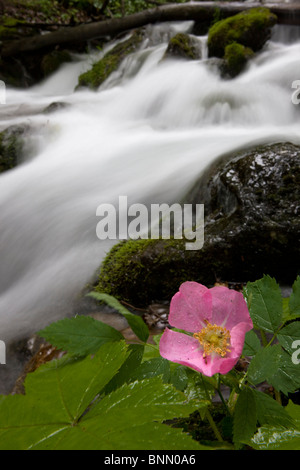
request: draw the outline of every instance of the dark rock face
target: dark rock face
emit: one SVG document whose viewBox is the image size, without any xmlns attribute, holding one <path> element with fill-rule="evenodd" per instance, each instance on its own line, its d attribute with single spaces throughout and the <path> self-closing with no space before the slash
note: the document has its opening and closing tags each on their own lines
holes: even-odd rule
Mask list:
<svg viewBox="0 0 300 470">
<path fill-rule="evenodd" d="M 0 174 L 5 171 L 9 170 L 15 167 L 19 162 L 22 156 L 22 153 L 24 138 L 26 134 L 29 130 L 29 126 L 25 124 L 21 125 L 11 126 L 6 129 L 0 133 Z"/>
<path fill-rule="evenodd" d="M 194 199 L 201 198 L 208 207 L 211 219 L 216 212 L 226 216 L 237 211 L 245 217 L 265 222 L 283 224 L 287 226 L 296 224 L 300 229 L 300 148 L 290 143 L 280 143 L 254 149 L 254 150 L 242 152 L 227 162 L 220 162 L 217 169 L 212 168 L 203 176 L 194 191 Z M 204 189 L 204 180 L 209 177 L 208 183 Z"/>
<path fill-rule="evenodd" d="M 185 59 L 196 60 L 201 59 L 201 51 L 197 43 L 193 38 L 193 37 L 187 34 L 183 33 L 177 33 L 174 37 L 170 39 L 164 58 L 180 58 Z"/>
<path fill-rule="evenodd" d="M 219 168 L 210 170 L 210 174 L 203 175 L 192 196 L 192 202 L 203 202 L 208 216 L 206 222 L 206 237 L 210 238 L 207 243 L 218 245 L 218 239 L 221 238 L 219 246 L 231 251 L 232 265 L 236 267 L 232 274 L 235 278 L 240 275 L 243 279 L 264 274 L 273 275 L 285 282 L 293 282 L 300 268 L 300 148 L 288 143 L 283 143 L 258 148 L 241 154 L 226 163 L 220 163 Z"/>
<path fill-rule="evenodd" d="M 266 274 L 273 276 L 280 282 L 292 284 L 300 270 L 300 148 L 290 143 L 281 143 L 260 147 L 222 158 L 204 173 L 184 201 L 184 203 L 205 204 L 205 241 L 202 250 L 186 251 L 184 240 L 130 240 L 115 246 L 108 255 L 101 268 L 97 290 L 106 292 L 131 303 L 136 306 L 145 305 L 157 300 L 169 300 L 177 291 L 180 284 L 187 280 L 193 280 L 209 286 L 220 280 L 241 283 L 257 279 Z"/>
</svg>

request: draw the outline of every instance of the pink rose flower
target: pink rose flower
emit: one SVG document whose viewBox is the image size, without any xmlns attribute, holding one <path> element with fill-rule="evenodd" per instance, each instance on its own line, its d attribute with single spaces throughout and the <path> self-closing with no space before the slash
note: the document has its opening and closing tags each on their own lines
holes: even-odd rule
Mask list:
<svg viewBox="0 0 300 470">
<path fill-rule="evenodd" d="M 175 328 L 187 331 L 193 335 L 176 332 L 166 328 L 160 341 L 160 352 L 161 356 L 173 362 L 187 366 L 207 376 L 211 376 L 217 373 L 226 374 L 234 367 L 242 353 L 245 337 L 245 333 L 254 327 L 245 301 L 242 294 L 222 286 L 217 286 L 210 289 L 196 282 L 185 282 L 180 287 L 179 291 L 174 296 L 171 301 L 169 317 L 169 324 Z"/>
</svg>

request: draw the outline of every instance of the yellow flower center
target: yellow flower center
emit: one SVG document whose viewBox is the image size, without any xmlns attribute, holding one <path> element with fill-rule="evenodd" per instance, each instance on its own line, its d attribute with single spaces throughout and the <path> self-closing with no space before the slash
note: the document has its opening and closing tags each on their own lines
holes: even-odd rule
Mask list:
<svg viewBox="0 0 300 470">
<path fill-rule="evenodd" d="M 206 322 L 207 326 L 205 327 L 199 332 L 194 333 L 193 337 L 197 339 L 203 348 L 203 357 L 205 358 L 210 355 L 214 352 L 223 357 L 231 350 L 229 348 L 230 344 L 230 332 L 224 327 L 213 324 Z"/>
</svg>

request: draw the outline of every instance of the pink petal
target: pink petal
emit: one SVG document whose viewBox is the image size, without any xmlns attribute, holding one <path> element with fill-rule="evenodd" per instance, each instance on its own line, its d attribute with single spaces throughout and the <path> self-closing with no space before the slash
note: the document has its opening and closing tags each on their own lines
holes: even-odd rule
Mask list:
<svg viewBox="0 0 300 470">
<path fill-rule="evenodd" d="M 207 376 L 211 376 L 217 373 L 225 374 L 231 370 L 238 360 L 239 356 L 223 358 L 215 353 L 203 359 L 203 351 L 200 346 L 198 340 L 192 337 L 179 332 L 175 332 L 166 328 L 160 341 L 160 353 L 162 357 L 171 361 L 191 368 Z"/>
<path fill-rule="evenodd" d="M 236 291 L 222 286 L 217 286 L 210 289 L 212 297 L 212 322 L 225 327 L 230 330 L 237 324 L 241 322 L 247 323 L 249 325 L 249 329 L 253 329 L 253 324 L 249 314 L 247 305 L 242 293 Z"/>
<path fill-rule="evenodd" d="M 217 373 L 219 373 L 223 375 L 227 374 L 229 371 L 233 369 L 239 358 L 239 356 L 237 356 L 222 358 L 219 356 L 215 358 L 212 357 L 212 363 L 210 369 L 211 375 L 213 375 Z"/>
<path fill-rule="evenodd" d="M 202 366 L 204 362 L 203 359 L 203 353 L 200 349 L 198 340 L 192 337 L 179 332 L 175 332 L 167 328 L 166 328 L 161 338 L 159 347 L 161 356 L 173 362 L 187 366 L 192 368 L 202 373 L 203 368 Z"/>
<path fill-rule="evenodd" d="M 171 326 L 190 332 L 196 332 L 201 330 L 205 325 L 204 320 L 210 321 L 212 309 L 212 301 L 210 291 L 208 288 L 196 282 L 185 282 L 180 287 L 179 291 L 172 298 L 170 306 L 170 311 L 168 319 Z"/>
<path fill-rule="evenodd" d="M 242 322 L 233 327 L 230 332 L 231 340 L 231 348 L 232 354 L 237 355 L 239 358 L 241 355 L 243 350 L 245 337 L 246 332 L 253 329 L 249 327 L 249 323 L 246 323 Z"/>
</svg>

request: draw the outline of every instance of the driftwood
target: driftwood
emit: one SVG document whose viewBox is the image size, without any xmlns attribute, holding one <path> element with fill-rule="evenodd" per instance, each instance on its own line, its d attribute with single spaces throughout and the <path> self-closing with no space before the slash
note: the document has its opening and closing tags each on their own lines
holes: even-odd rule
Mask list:
<svg viewBox="0 0 300 470">
<path fill-rule="evenodd" d="M 9 42 L 3 44 L 0 57 L 5 58 L 28 52 L 32 52 L 45 48 L 49 48 L 58 45 L 66 47 L 70 44 L 79 43 L 98 38 L 108 36 L 114 36 L 117 34 L 146 25 L 160 22 L 192 20 L 202 22 L 210 22 L 218 10 L 224 17 L 229 16 L 250 8 L 263 6 L 268 8 L 277 15 L 279 24 L 300 25 L 300 3 L 296 4 L 271 4 L 232 2 L 205 2 L 164 5 L 121 18 L 110 19 L 82 25 L 60 29 L 56 31 L 46 34 Z"/>
</svg>

